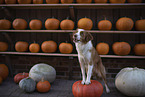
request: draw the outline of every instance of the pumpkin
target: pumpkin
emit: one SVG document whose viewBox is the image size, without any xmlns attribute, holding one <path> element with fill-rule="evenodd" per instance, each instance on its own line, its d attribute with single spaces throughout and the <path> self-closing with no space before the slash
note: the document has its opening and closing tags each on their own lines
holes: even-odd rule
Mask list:
<svg viewBox="0 0 145 97">
<path fill-rule="evenodd" d="M 0 75 L 4 81 L 8 76 L 9 72 L 9 71 L 8 67 L 4 64 L 0 64 Z"/>
<path fill-rule="evenodd" d="M 43 0 L 33 0 L 33 4 L 43 4 Z"/>
<path fill-rule="evenodd" d="M 81 80 L 77 81 L 73 84 L 72 89 L 72 90 L 74 97 L 101 97 L 101 96 L 103 93 L 103 87 L 101 83 L 95 80 L 91 80 L 91 84 L 87 85 L 85 85 L 81 84 Z"/>
<path fill-rule="evenodd" d="M 45 22 L 45 28 L 48 30 L 55 30 L 59 28 L 60 21 L 58 19 L 52 18 L 48 18 Z"/>
<path fill-rule="evenodd" d="M 73 30 L 74 28 L 74 22 L 71 20 L 66 19 L 66 20 L 61 21 L 60 26 L 61 29 L 64 30 Z"/>
<path fill-rule="evenodd" d="M 136 44 L 134 47 L 134 51 L 135 55 L 141 55 L 145 56 L 145 44 Z"/>
<path fill-rule="evenodd" d="M 50 41 L 52 40 L 48 41 L 44 41 L 41 45 L 41 48 L 43 52 L 47 53 L 51 53 L 56 52 L 57 48 L 57 43 L 54 41 Z"/>
<path fill-rule="evenodd" d="M 48 92 L 50 90 L 51 86 L 49 82 L 50 81 L 47 81 L 42 78 L 42 80 L 37 83 L 36 87 L 38 92 Z"/>
<path fill-rule="evenodd" d="M 118 19 L 116 23 L 116 28 L 117 30 L 126 31 L 132 30 L 132 29 L 134 25 L 134 23 L 132 19 L 131 18 L 123 17 L 119 19 Z"/>
<path fill-rule="evenodd" d="M 31 45 L 30 43 L 29 50 L 30 52 L 35 53 L 39 52 L 40 50 L 40 45 L 37 43 L 32 43 Z"/>
<path fill-rule="evenodd" d="M 3 80 L 1 76 L 0 77 L 0 85 L 1 85 Z"/>
<path fill-rule="evenodd" d="M 24 52 L 28 50 L 28 48 L 29 44 L 27 42 L 21 41 L 17 41 L 19 42 L 16 42 L 15 46 L 15 50 L 18 52 Z"/>
<path fill-rule="evenodd" d="M 16 4 L 16 0 L 5 0 L 5 3 L 8 4 Z"/>
<path fill-rule="evenodd" d="M 61 0 L 61 3 L 73 3 L 73 0 Z"/>
<path fill-rule="evenodd" d="M 73 49 L 73 47 L 71 43 L 61 43 L 59 46 L 59 51 L 64 54 L 68 54 L 72 53 Z"/>
<path fill-rule="evenodd" d="M 96 45 L 96 49 L 99 55 L 104 55 L 108 54 L 109 50 L 109 45 L 106 43 L 99 43 Z"/>
<path fill-rule="evenodd" d="M 144 77 L 145 73 L 145 70 L 144 69 L 136 68 L 138 67 L 133 68 L 129 67 L 125 67 L 127 68 L 123 68 L 117 75 L 115 79 L 115 85 L 118 90 L 124 94 L 128 96 L 132 96 L 130 97 L 137 96 L 145 96 L 145 75 Z"/>
<path fill-rule="evenodd" d="M 94 0 L 95 3 L 107 3 L 107 0 Z"/>
<path fill-rule="evenodd" d="M 12 24 L 14 29 L 17 30 L 23 30 L 27 28 L 27 24 L 26 20 L 19 18 L 18 18 L 14 20 Z M 24 0 L 24 1 L 25 1 L 26 0 Z"/>
<path fill-rule="evenodd" d="M 3 4 L 4 2 L 4 0 L 0 0 L 0 4 Z"/>
<path fill-rule="evenodd" d="M 31 4 L 31 0 L 17 0 L 19 4 Z"/>
<path fill-rule="evenodd" d="M 82 18 L 78 21 L 78 25 L 77 23 L 78 28 L 81 28 L 87 30 L 91 30 L 93 26 L 93 23 L 91 19 L 87 18 Z"/>
<path fill-rule="evenodd" d="M 145 19 L 140 19 L 142 20 L 137 20 L 135 23 L 135 29 L 139 31 L 145 31 Z"/>
<path fill-rule="evenodd" d="M 29 73 L 22 72 L 24 73 L 19 73 L 14 76 L 14 81 L 15 83 L 19 83 L 21 79 L 22 80 L 24 78 L 28 77 L 29 75 Z"/>
<path fill-rule="evenodd" d="M 5 42 L 0 42 L 0 52 L 3 52 L 8 50 L 8 44 Z"/>
<path fill-rule="evenodd" d="M 5 19 L 1 19 L 0 22 L 0 30 L 9 30 L 11 27 L 11 22 L 10 21 Z"/>
<path fill-rule="evenodd" d="M 59 0 L 46 0 L 46 3 L 49 4 L 55 4 L 59 3 Z"/>
<path fill-rule="evenodd" d="M 91 3 L 93 1 L 91 0 L 76 0 L 77 3 Z"/>
<path fill-rule="evenodd" d="M 125 3 L 126 0 L 109 0 L 111 4 L 112 3 Z"/>
<path fill-rule="evenodd" d="M 30 69 L 29 73 L 29 77 L 30 77 L 37 82 L 41 81 L 41 80 L 43 77 L 45 81 L 46 80 L 50 82 L 50 83 L 54 82 L 54 81 L 56 77 L 56 70 L 51 66 L 47 64 L 43 63 L 40 63 L 35 65 Z"/>
<path fill-rule="evenodd" d="M 141 0 L 127 0 L 128 3 L 141 3 L 143 1 Z"/>
<path fill-rule="evenodd" d="M 31 30 L 41 30 L 42 26 L 42 22 L 41 21 L 37 19 L 34 19 L 29 22 L 29 26 Z"/>
<path fill-rule="evenodd" d="M 34 91 L 36 87 L 36 82 L 32 79 L 29 77 L 22 79 L 19 83 L 19 85 L 20 89 L 21 89 L 26 92 L 30 93 Z"/>
<path fill-rule="evenodd" d="M 115 42 L 112 46 L 113 52 L 117 55 L 128 55 L 129 54 L 131 50 L 131 46 L 126 42 Z"/>
<path fill-rule="evenodd" d="M 98 25 L 98 29 L 101 30 L 111 30 L 112 26 L 112 23 L 108 20 L 102 20 L 100 21 L 99 21 Z"/>
</svg>

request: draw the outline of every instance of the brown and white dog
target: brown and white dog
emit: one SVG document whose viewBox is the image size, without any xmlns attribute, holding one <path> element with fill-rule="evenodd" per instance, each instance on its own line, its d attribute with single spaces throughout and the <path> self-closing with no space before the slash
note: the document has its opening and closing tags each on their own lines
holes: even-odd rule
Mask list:
<svg viewBox="0 0 145 97">
<path fill-rule="evenodd" d="M 102 61 L 95 48 L 94 49 L 92 42 L 90 41 L 94 39 L 93 38 L 92 35 L 88 32 L 87 32 L 83 29 L 77 29 L 75 33 L 73 33 L 73 42 L 75 43 L 77 52 L 78 52 L 78 57 L 81 69 L 82 75 L 82 82 L 80 83 L 85 84 L 87 85 L 91 83 L 91 76 L 95 74 L 98 77 L 102 78 L 105 84 L 106 90 L 107 93 L 111 92 L 110 91 L 107 84 L 106 77 L 106 73 L 105 68 L 102 63 Z M 85 74 L 87 73 L 87 79 L 85 75 Z"/>
</svg>

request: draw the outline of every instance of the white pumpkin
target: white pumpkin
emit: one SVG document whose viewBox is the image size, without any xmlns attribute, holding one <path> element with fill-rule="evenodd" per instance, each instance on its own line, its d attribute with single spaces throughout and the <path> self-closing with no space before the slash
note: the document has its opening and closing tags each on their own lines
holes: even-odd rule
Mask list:
<svg viewBox="0 0 145 97">
<path fill-rule="evenodd" d="M 44 80 L 46 80 L 50 82 L 51 83 L 55 80 L 56 76 L 56 70 L 51 66 L 47 64 L 43 63 L 40 63 L 35 65 L 30 69 L 29 73 L 29 77 L 31 77 L 34 81 L 38 82 L 41 81 L 41 80 L 44 76 Z"/>
<path fill-rule="evenodd" d="M 140 69 L 136 67 L 134 68 L 130 68 L 129 67 L 122 69 L 116 76 L 115 81 L 115 85 L 118 90 L 124 94 L 128 96 L 144 96 L 145 94 L 145 71 L 144 69 Z"/>
</svg>

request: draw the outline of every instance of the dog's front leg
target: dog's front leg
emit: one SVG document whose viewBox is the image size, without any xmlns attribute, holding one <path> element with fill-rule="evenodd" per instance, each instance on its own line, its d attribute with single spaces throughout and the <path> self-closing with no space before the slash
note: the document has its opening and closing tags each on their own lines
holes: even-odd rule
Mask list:
<svg viewBox="0 0 145 97">
<path fill-rule="evenodd" d="M 81 84 L 85 84 L 86 79 L 85 72 L 85 63 L 83 58 L 81 57 L 79 57 L 79 59 L 81 70 L 82 76 L 82 80 Z"/>
<path fill-rule="evenodd" d="M 93 67 L 94 66 L 89 64 L 88 67 L 87 78 L 85 84 L 87 85 L 91 83 L 90 79 L 91 81 L 91 79 Z"/>
</svg>

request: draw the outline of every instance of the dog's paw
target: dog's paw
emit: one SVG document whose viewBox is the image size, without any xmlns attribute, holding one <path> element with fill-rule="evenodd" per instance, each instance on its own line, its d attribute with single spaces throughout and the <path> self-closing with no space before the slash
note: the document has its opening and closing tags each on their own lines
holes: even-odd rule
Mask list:
<svg viewBox="0 0 145 97">
<path fill-rule="evenodd" d="M 80 83 L 84 85 L 85 83 L 85 81 L 83 81 Z"/>
<path fill-rule="evenodd" d="M 86 81 L 85 84 L 88 85 L 92 83 L 90 81 Z"/>
</svg>

